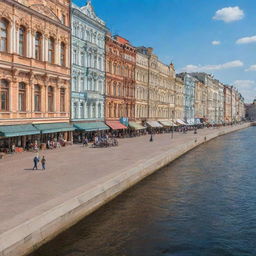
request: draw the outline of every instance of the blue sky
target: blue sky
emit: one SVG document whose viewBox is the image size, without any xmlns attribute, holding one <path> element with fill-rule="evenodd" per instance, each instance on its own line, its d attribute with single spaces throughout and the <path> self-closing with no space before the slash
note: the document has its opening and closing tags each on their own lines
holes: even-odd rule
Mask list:
<svg viewBox="0 0 256 256">
<path fill-rule="evenodd" d="M 97 15 L 104 20 L 113 34 L 117 33 L 126 38 L 135 46 L 141 46 L 141 45 L 153 47 L 155 52 L 164 63 L 174 62 L 177 72 L 184 71 L 204 71 L 214 74 L 215 77 L 224 83 L 235 85 L 243 95 L 248 103 L 256 96 L 256 0 L 91 0 Z M 74 3 L 80 6 L 84 5 L 86 0 L 74 0 Z"/>
</svg>

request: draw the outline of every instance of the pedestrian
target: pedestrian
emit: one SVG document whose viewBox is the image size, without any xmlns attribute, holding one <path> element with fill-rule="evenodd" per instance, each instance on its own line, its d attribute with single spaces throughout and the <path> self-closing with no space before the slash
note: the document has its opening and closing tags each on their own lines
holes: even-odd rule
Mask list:
<svg viewBox="0 0 256 256">
<path fill-rule="evenodd" d="M 43 171 L 44 169 L 45 171 L 46 160 L 44 155 L 41 161 Z"/>
<path fill-rule="evenodd" d="M 36 156 L 35 156 L 33 160 L 34 164 L 33 170 L 36 170 L 34 169 L 38 170 L 38 165 L 39 159 L 38 155 Z"/>
<path fill-rule="evenodd" d="M 150 141 L 151 142 L 153 142 L 153 134 L 151 132 Z"/>
</svg>

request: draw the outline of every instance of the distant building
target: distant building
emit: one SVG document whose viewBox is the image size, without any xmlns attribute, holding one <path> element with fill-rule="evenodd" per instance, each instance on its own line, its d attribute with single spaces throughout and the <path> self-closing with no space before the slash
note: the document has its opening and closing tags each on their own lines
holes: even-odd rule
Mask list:
<svg viewBox="0 0 256 256">
<path fill-rule="evenodd" d="M 246 107 L 246 118 L 251 121 L 256 121 L 256 98 L 255 98 L 252 104 L 247 104 Z"/>
</svg>

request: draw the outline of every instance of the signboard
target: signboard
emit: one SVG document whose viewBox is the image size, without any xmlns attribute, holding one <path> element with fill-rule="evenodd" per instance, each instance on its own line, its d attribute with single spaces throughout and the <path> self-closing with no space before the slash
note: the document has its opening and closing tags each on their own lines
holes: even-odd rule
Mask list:
<svg viewBox="0 0 256 256">
<path fill-rule="evenodd" d="M 119 123 L 121 123 L 128 127 L 129 122 L 127 117 L 121 117 L 119 121 L 121 122 Z"/>
</svg>

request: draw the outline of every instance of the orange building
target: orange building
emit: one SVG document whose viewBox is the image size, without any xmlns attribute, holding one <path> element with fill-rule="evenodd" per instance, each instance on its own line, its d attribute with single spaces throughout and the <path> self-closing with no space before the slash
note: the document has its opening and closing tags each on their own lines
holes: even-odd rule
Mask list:
<svg viewBox="0 0 256 256">
<path fill-rule="evenodd" d="M 15 144 L 15 146 L 24 147 L 35 140 L 40 142 L 63 135 L 65 139 L 71 139 L 71 134 L 72 128 L 69 124 L 70 112 L 70 21 L 69 13 L 70 0 L 6 0 L 0 2 L 0 92 L 1 96 L 0 105 L 0 148 L 6 147 Z"/>
<path fill-rule="evenodd" d="M 129 121 L 135 120 L 135 75 L 136 55 L 136 51 L 134 47 L 130 45 L 129 41 L 119 36 L 112 37 L 108 34 L 106 37 L 106 92 L 105 113 L 105 117 L 108 125 L 113 129 L 121 129 L 126 128 L 118 121 L 120 121 L 127 126 Z"/>
</svg>

